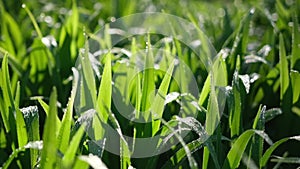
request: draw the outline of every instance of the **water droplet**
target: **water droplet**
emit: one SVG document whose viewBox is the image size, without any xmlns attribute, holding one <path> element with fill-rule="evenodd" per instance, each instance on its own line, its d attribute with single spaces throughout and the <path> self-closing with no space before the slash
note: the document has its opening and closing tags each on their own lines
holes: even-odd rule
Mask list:
<svg viewBox="0 0 300 169">
<path fill-rule="evenodd" d="M 253 8 L 250 10 L 250 14 L 254 14 L 255 10 L 255 8 Z"/>
<path fill-rule="evenodd" d="M 225 15 L 225 10 L 223 8 L 219 8 L 217 11 L 217 15 L 220 17 L 224 17 Z"/>
<path fill-rule="evenodd" d="M 44 20 L 46 23 L 51 24 L 53 23 L 53 21 L 52 17 L 48 16 L 46 16 Z"/>
<path fill-rule="evenodd" d="M 111 22 L 115 22 L 116 20 L 116 18 L 115 17 L 111 17 L 110 20 Z"/>
</svg>

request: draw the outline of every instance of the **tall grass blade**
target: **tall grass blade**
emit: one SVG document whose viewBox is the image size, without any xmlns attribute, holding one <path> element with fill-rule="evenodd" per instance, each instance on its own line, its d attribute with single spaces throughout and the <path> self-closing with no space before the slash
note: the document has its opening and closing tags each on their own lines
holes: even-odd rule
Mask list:
<svg viewBox="0 0 300 169">
<path fill-rule="evenodd" d="M 135 80 L 136 85 L 135 90 L 136 93 L 135 112 L 136 110 L 135 114 L 135 118 L 140 119 L 141 115 L 140 114 L 141 106 L 142 92 L 141 81 L 141 77 L 140 73 L 137 73 Z"/>
<path fill-rule="evenodd" d="M 70 168 L 73 163 L 76 156 L 77 149 L 80 147 L 79 145 L 85 130 L 84 131 L 85 125 L 84 123 L 78 130 L 76 133 L 73 137 L 67 150 L 66 151 L 62 160 L 62 163 L 65 168 Z"/>
<path fill-rule="evenodd" d="M 79 40 L 79 12 L 77 6 L 77 4 L 75 0 L 72 0 L 72 11 L 71 15 L 67 19 L 62 30 L 60 35 L 59 44 L 62 45 L 66 43 L 70 43 L 67 45 L 69 45 L 65 50 L 69 50 L 71 57 L 71 59 L 74 59 L 76 57 L 77 53 L 77 44 Z M 72 42 L 68 42 L 69 39 Z M 64 52 L 66 51 L 62 51 Z"/>
<path fill-rule="evenodd" d="M 54 87 L 50 97 L 49 112 L 48 116 L 46 120 L 44 128 L 43 141 L 43 149 L 41 155 L 41 160 L 40 164 L 41 168 L 49 169 L 54 168 L 55 163 L 56 159 L 57 149 L 57 140 L 56 135 L 57 129 L 56 122 L 57 108 L 56 104 L 57 100 L 57 95 L 56 88 Z"/>
<path fill-rule="evenodd" d="M 184 150 L 186 154 L 187 158 L 189 162 L 189 165 L 191 169 L 197 169 L 198 167 L 198 165 L 194 158 L 192 157 L 191 152 L 189 148 L 186 144 L 181 136 L 177 134 L 171 126 L 163 119 L 161 119 L 162 123 L 172 131 L 177 139 L 178 139 Z"/>
<path fill-rule="evenodd" d="M 39 116 L 38 107 L 36 106 L 31 106 L 27 107 L 20 109 L 24 116 L 24 120 L 25 120 L 28 137 L 28 141 L 36 141 L 40 140 L 39 121 Z M 39 157 L 39 151 L 35 149 L 30 149 L 30 153 L 31 165 L 32 168 L 36 165 L 38 157 Z"/>
<path fill-rule="evenodd" d="M 121 168 L 123 169 L 127 169 L 130 165 L 131 167 L 130 155 L 131 157 L 131 150 L 130 152 L 128 144 L 124 137 L 119 123 L 117 119 L 113 113 L 111 111 L 107 110 L 108 113 L 109 111 L 108 117 L 114 128 L 117 132 L 119 134 L 120 140 L 120 156 Z"/>
<path fill-rule="evenodd" d="M 276 142 L 271 146 L 267 149 L 260 160 L 260 166 L 261 168 L 265 166 L 266 165 L 268 161 L 271 156 L 271 155 L 277 148 L 279 146 L 283 143 L 289 140 L 295 140 L 300 141 L 300 136 L 294 136 L 292 137 L 284 138 Z"/>
<path fill-rule="evenodd" d="M 102 127 L 100 123 L 99 117 L 97 113 L 94 109 L 91 109 L 87 111 L 81 114 L 81 115 L 75 123 L 74 127 L 72 129 L 72 133 L 75 133 L 78 129 L 79 127 L 85 123 L 86 123 L 86 131 L 88 134 L 88 136 L 93 140 L 89 140 L 88 143 L 89 153 L 96 155 L 101 158 L 103 154 L 106 142 L 106 138 L 100 138 L 95 131 L 102 130 Z M 73 135 L 75 134 L 70 134 Z M 101 140 L 98 139 L 103 139 Z"/>
<path fill-rule="evenodd" d="M 21 96 L 20 91 L 20 83 L 18 80 L 15 94 L 14 103 L 15 103 L 15 107 L 20 108 L 19 106 L 20 104 L 20 96 L 21 98 L 20 94 Z"/>
<path fill-rule="evenodd" d="M 204 85 L 200 94 L 199 101 L 198 100 L 199 105 L 203 106 L 203 105 L 208 98 L 210 90 L 210 86 L 211 80 L 210 74 L 206 79 Z"/>
<path fill-rule="evenodd" d="M 2 47 L 8 51 L 8 53 L 9 53 L 17 58 L 21 55 L 23 55 L 26 51 L 26 50 L 23 39 L 22 33 L 19 26 L 15 20 L 14 20 L 13 16 L 8 13 L 4 8 L 1 8 L 0 11 L 2 12 L 0 12 L 2 23 L 0 27 L 1 27 L 1 33 L 5 40 L 5 42 L 4 43 L 0 42 L 0 47 Z"/>
<path fill-rule="evenodd" d="M 222 105 L 221 100 L 218 100 L 218 97 L 221 91 L 215 86 L 226 86 L 227 84 L 226 66 L 224 64 L 226 63 L 219 58 L 220 59 L 216 60 L 213 66 L 213 70 L 210 73 L 205 82 L 204 86 L 200 95 L 199 102 L 200 105 L 203 104 L 206 99 L 207 95 L 209 94 L 207 111 L 206 118 L 205 123 L 206 121 L 206 130 L 209 135 L 212 135 L 216 128 L 220 119 L 220 109 Z M 213 149 L 211 144 L 209 148 L 208 145 L 204 148 L 203 155 L 202 168 L 207 168 L 208 166 L 209 156 L 210 152 L 214 152 L 211 150 Z M 216 156 L 212 155 L 214 161 L 216 165 L 215 167 L 219 167 L 219 164 L 217 163 Z"/>
<path fill-rule="evenodd" d="M 96 87 L 93 70 L 92 67 L 89 57 L 89 50 L 87 42 L 86 41 L 85 49 L 81 49 L 80 54 L 81 63 L 82 67 L 83 75 L 82 79 L 83 81 L 83 85 L 84 89 L 86 86 L 88 91 L 84 90 L 85 98 L 89 97 L 90 100 L 86 100 L 85 102 L 88 106 L 95 107 L 96 103 L 96 98 L 97 94 L 96 91 Z M 81 97 L 83 97 L 82 95 Z M 92 103 L 89 103 L 90 102 Z"/>
<path fill-rule="evenodd" d="M 46 52 L 43 54 L 47 57 L 48 61 L 47 64 L 48 62 L 48 67 L 50 75 L 52 75 L 52 70 L 55 66 L 54 63 L 55 63 L 53 55 L 51 53 L 41 41 L 43 37 L 43 36 L 42 32 L 34 16 L 27 6 L 25 5 L 27 4 L 22 4 L 22 8 L 24 8 L 30 19 L 35 29 L 38 36 L 37 43 L 41 43 L 43 51 Z"/>
<path fill-rule="evenodd" d="M 73 169 L 89 169 L 90 167 L 88 163 L 84 161 L 80 160 L 77 156 L 75 163 L 73 167 Z"/>
<path fill-rule="evenodd" d="M 202 169 L 204 169 L 208 168 L 209 157 L 210 153 L 208 147 L 204 147 L 203 154 Z"/>
<path fill-rule="evenodd" d="M 163 113 L 164 109 L 164 105 L 166 98 L 166 94 L 167 94 L 171 79 L 174 67 L 175 61 L 173 61 L 167 71 L 162 81 L 157 93 L 151 106 L 151 110 L 152 116 L 153 119 L 160 118 L 162 118 Z M 152 126 L 152 135 L 153 137 L 158 130 L 159 130 L 160 124 L 161 123 L 160 120 L 156 120 L 158 121 L 153 121 Z"/>
<path fill-rule="evenodd" d="M 100 117 L 103 122 L 107 122 L 108 118 L 108 112 L 111 108 L 111 104 L 112 88 L 112 79 L 111 64 L 111 60 L 112 54 L 110 53 L 108 53 L 105 58 L 105 65 L 99 89 L 99 92 L 97 100 L 98 112 Z"/>
<path fill-rule="evenodd" d="M 18 146 L 20 147 L 24 146 L 28 142 L 28 138 L 27 133 L 26 126 L 23 115 L 19 108 L 16 108 L 16 125 L 18 141 Z"/>
<path fill-rule="evenodd" d="M 292 164 L 300 164 L 300 158 L 298 157 L 282 157 L 274 156 L 276 157 L 270 160 L 273 162 L 278 162 Z"/>
<path fill-rule="evenodd" d="M 73 81 L 71 95 L 69 99 L 69 100 L 66 111 L 63 117 L 57 140 L 58 140 L 58 146 L 59 150 L 63 153 L 65 153 L 68 147 L 69 143 L 70 135 L 71 131 L 71 127 L 73 112 L 73 107 L 77 89 L 79 77 L 79 75 L 78 71 L 74 68 L 72 69 L 73 73 Z"/>
<path fill-rule="evenodd" d="M 27 149 L 33 149 L 38 151 L 42 150 L 43 146 L 43 142 L 41 141 L 33 141 L 35 142 L 30 142 L 28 143 L 24 146 L 19 148 L 12 152 L 12 153 L 3 165 L 2 168 L 5 169 L 9 168 L 10 165 L 12 161 L 16 158 L 17 158 L 18 154 L 25 151 Z"/>
<path fill-rule="evenodd" d="M 24 8 L 30 19 L 36 31 L 39 38 L 41 39 L 43 38 L 42 31 L 40 29 L 39 25 L 38 25 L 36 20 L 34 16 L 31 11 L 30 11 L 26 5 L 27 4 L 22 4 L 22 8 Z"/>
<path fill-rule="evenodd" d="M 15 109 L 12 91 L 10 81 L 8 67 L 8 57 L 7 52 L 2 60 L 1 79 L 0 83 L 3 96 L 2 95 L 3 102 L 2 103 L 5 108 L 3 106 L 3 110 L 1 110 L 1 113 L 4 125 L 7 133 L 9 133 L 11 129 L 13 124 L 9 124 L 11 123 L 9 119 L 10 119 Z"/>
<path fill-rule="evenodd" d="M 207 112 L 206 116 L 205 125 L 206 130 L 209 135 L 212 135 L 217 126 L 218 121 L 219 123 L 220 116 L 219 111 L 219 107 L 217 95 L 216 91 L 214 78 L 212 74 L 211 76 L 210 89 L 210 93 L 208 105 Z"/>
<path fill-rule="evenodd" d="M 238 72 L 236 71 L 234 74 L 234 75 L 232 83 L 232 92 L 231 96 L 228 100 L 230 111 L 229 117 L 229 121 L 230 127 L 231 137 L 237 136 L 242 132 L 242 128 L 241 119 L 242 119 L 241 114 L 242 105 L 241 98 L 241 90 L 242 90 L 239 84 Z"/>
<path fill-rule="evenodd" d="M 227 157 L 224 163 L 222 168 L 225 169 L 233 168 L 237 168 L 239 165 L 242 158 L 242 156 L 244 152 L 249 141 L 255 132 L 254 130 L 248 130 L 246 131 L 238 137 L 236 141 L 235 141 L 227 155 Z"/>
<path fill-rule="evenodd" d="M 143 116 L 146 122 L 147 121 L 148 121 L 150 117 L 150 114 L 149 109 L 151 105 L 151 92 L 154 92 L 155 90 L 154 77 L 154 72 L 153 68 L 154 68 L 153 54 L 151 49 L 150 38 L 150 34 L 148 37 L 148 49 L 147 54 L 145 60 L 145 69 L 143 73 L 142 86 L 141 106 L 141 111 L 144 113 Z"/>
<path fill-rule="evenodd" d="M 46 104 L 48 103 L 46 103 L 40 98 L 38 98 L 38 101 L 40 105 L 41 105 L 43 109 L 46 114 L 47 117 L 49 114 L 49 105 Z M 55 120 L 57 129 L 59 129 L 61 125 L 61 122 L 58 116 L 56 115 L 54 116 L 56 116 Z"/>
<path fill-rule="evenodd" d="M 162 169 L 165 169 L 177 167 L 187 158 L 186 153 L 184 149 L 185 148 L 181 148 L 163 165 Z M 191 152 L 191 154 L 192 154 L 198 150 L 202 148 L 203 148 L 203 140 L 201 139 L 197 139 L 187 144 L 187 146 Z"/>
<path fill-rule="evenodd" d="M 252 139 L 252 144 L 250 149 L 250 153 L 248 161 L 249 165 L 251 161 L 251 159 L 254 163 L 259 164 L 259 159 L 261 159 L 263 151 L 263 143 L 264 139 L 259 136 L 255 135 Z M 252 128 L 257 130 L 261 130 L 264 131 L 265 127 L 265 116 L 266 106 L 261 107 L 260 105 L 260 107 L 255 118 Z"/>
<path fill-rule="evenodd" d="M 298 17 L 295 15 L 293 18 L 293 24 L 292 41 L 292 48 L 291 65 L 291 69 L 294 69 L 300 71 L 300 45 L 299 47 L 300 41 L 300 35 L 299 28 Z"/>
<path fill-rule="evenodd" d="M 236 68 L 237 61 L 238 55 L 240 55 L 245 54 L 247 47 L 248 40 L 249 34 L 249 30 L 250 22 L 255 11 L 254 9 L 251 9 L 246 16 L 242 19 L 238 28 L 234 33 L 235 35 L 235 37 L 228 62 L 229 66 L 228 73 L 232 75 L 231 71 L 232 73 Z M 226 42 L 225 43 L 226 45 Z"/>
<path fill-rule="evenodd" d="M 22 66 L 16 58 L 6 50 L 0 46 L 0 58 L 2 59 L 5 57 L 1 54 L 2 52 L 5 56 L 7 52 L 8 57 L 8 61 L 11 66 L 13 69 L 13 71 L 14 69 L 19 76 L 20 76 L 23 74 L 21 73 L 25 71 Z"/>
<path fill-rule="evenodd" d="M 295 104 L 299 99 L 300 93 L 300 73 L 297 71 L 292 70 L 290 73 L 291 82 L 293 94 L 293 102 L 291 103 Z"/>
<path fill-rule="evenodd" d="M 286 93 L 289 86 L 289 77 L 288 64 L 287 60 L 285 47 L 284 44 L 284 39 L 282 34 L 280 34 L 279 39 L 279 48 L 280 66 L 280 99 L 283 100 L 284 96 Z"/>
</svg>

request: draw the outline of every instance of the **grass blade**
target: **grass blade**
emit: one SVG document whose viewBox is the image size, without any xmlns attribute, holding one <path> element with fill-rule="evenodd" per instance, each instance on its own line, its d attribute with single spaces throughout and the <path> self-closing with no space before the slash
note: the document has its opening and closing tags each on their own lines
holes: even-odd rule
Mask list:
<svg viewBox="0 0 300 169">
<path fill-rule="evenodd" d="M 204 147 L 203 154 L 202 169 L 204 169 L 208 168 L 209 156 L 210 153 L 208 147 Z"/>
<path fill-rule="evenodd" d="M 150 117 L 150 114 L 149 109 L 151 105 L 151 100 L 150 95 L 151 97 L 151 92 L 155 91 L 154 76 L 154 69 L 153 71 L 154 66 L 153 55 L 151 50 L 150 37 L 149 35 L 148 38 L 148 50 L 147 55 L 145 59 L 145 65 L 144 69 L 145 69 L 143 73 L 142 86 L 141 106 L 141 111 L 144 113 L 143 116 L 146 122 L 147 121 L 148 121 Z"/>
<path fill-rule="evenodd" d="M 136 113 L 135 114 L 135 118 L 139 119 L 140 117 L 141 103 L 142 93 L 141 95 L 142 91 L 141 84 L 141 79 L 140 75 L 141 77 L 140 73 L 137 73 L 135 80 L 136 85 L 135 89 L 136 95 L 135 109 Z"/>
<path fill-rule="evenodd" d="M 30 142 L 28 143 L 24 146 L 19 148 L 14 151 L 13 152 L 6 161 L 3 165 L 3 169 L 5 169 L 9 168 L 9 167 L 11 163 L 14 159 L 15 158 L 17 157 L 20 152 L 24 152 L 26 149 L 30 149 L 39 150 L 37 151 L 42 150 L 43 146 L 43 142 L 41 141 L 33 141 L 35 142 Z"/>
<path fill-rule="evenodd" d="M 291 82 L 293 94 L 293 104 L 294 104 L 299 100 L 300 92 L 300 73 L 297 71 L 292 70 L 290 73 L 291 78 Z"/>
<path fill-rule="evenodd" d="M 49 114 L 49 105 L 46 104 L 48 103 L 46 103 L 40 98 L 38 98 L 38 101 L 42 107 L 48 117 Z M 61 125 L 61 122 L 57 115 L 54 116 L 56 116 L 55 121 L 56 121 L 56 125 L 57 129 L 59 129 Z"/>
<path fill-rule="evenodd" d="M 255 132 L 254 130 L 248 130 L 243 133 L 243 134 L 239 136 L 232 146 L 230 150 L 227 155 L 227 157 L 224 163 L 222 168 L 225 169 L 233 168 L 237 168 L 239 165 L 242 158 L 242 156 L 244 152 L 249 141 Z"/>
<path fill-rule="evenodd" d="M 20 56 L 20 55 L 25 53 L 25 45 L 24 45 L 22 33 L 19 26 L 12 16 L 2 8 L 0 8 L 1 13 L 1 18 L 0 20 L 2 20 L 1 29 L 1 33 L 2 35 L 5 39 L 5 43 L 2 44 L 0 41 L 0 46 L 3 46 L 8 52 L 14 56 Z"/>
<path fill-rule="evenodd" d="M 38 39 L 36 39 L 36 44 L 40 43 L 42 45 L 42 49 L 45 53 L 44 52 L 44 56 L 46 56 L 48 60 L 47 60 L 49 72 L 51 76 L 53 74 L 52 69 L 55 67 L 54 62 L 55 64 L 54 58 L 52 54 L 41 41 L 43 37 L 42 32 L 34 16 L 27 6 L 25 5 L 27 4 L 22 4 L 22 8 L 24 8 L 30 19 L 35 29 L 38 36 Z M 57 79 L 55 78 L 54 80 L 57 80 L 58 78 Z M 56 74 L 55 75 L 56 77 Z"/>
<path fill-rule="evenodd" d="M 22 66 L 17 59 L 13 55 L 9 53 L 4 49 L 0 46 L 0 57 L 2 60 L 4 57 L 1 53 L 6 54 L 4 55 L 8 55 L 8 61 L 13 69 L 14 70 L 15 70 L 18 75 L 21 76 L 23 75 L 21 74 L 25 71 L 24 70 Z"/>
<path fill-rule="evenodd" d="M 282 157 L 274 156 L 276 157 L 270 160 L 273 162 L 279 162 L 283 163 L 296 164 L 300 164 L 300 158 L 298 157 Z"/>
<path fill-rule="evenodd" d="M 282 34 L 280 34 L 279 39 L 279 47 L 280 65 L 280 87 L 281 85 L 280 92 L 280 99 L 283 100 L 285 94 L 289 86 L 289 77 L 288 64 L 286 54 L 284 43 L 284 39 Z"/>
<path fill-rule="evenodd" d="M 206 80 L 202 91 L 200 95 L 199 101 L 200 105 L 203 104 L 206 99 L 207 95 L 209 94 L 208 106 L 207 110 L 206 119 L 205 124 L 206 122 L 206 130 L 209 135 L 212 135 L 216 128 L 220 118 L 220 112 L 219 107 L 222 103 L 218 101 L 218 92 L 223 92 L 220 90 L 216 90 L 216 86 L 225 86 L 227 85 L 227 81 L 226 68 L 224 61 L 220 59 L 218 59 L 214 64 L 213 69 L 210 73 Z M 204 147 L 203 155 L 202 168 L 206 168 L 208 167 L 209 155 L 211 151 L 212 153 L 212 146 L 208 147 L 207 145 L 206 147 Z M 217 163 L 216 156 L 212 155 L 214 161 L 216 165 L 215 167 L 219 168 L 219 164 Z"/>
<path fill-rule="evenodd" d="M 24 146 L 28 142 L 28 138 L 27 133 L 26 126 L 22 112 L 21 112 L 18 107 L 16 110 L 16 125 L 18 141 L 18 146 L 20 147 Z"/>
<path fill-rule="evenodd" d="M 43 144 L 43 148 L 41 156 L 41 160 L 40 164 L 41 168 L 49 169 L 54 168 L 54 166 L 56 159 L 57 148 L 56 129 L 57 129 L 56 122 L 57 108 L 56 104 L 57 100 L 57 95 L 56 88 L 54 87 L 50 97 L 49 112 L 47 119 L 46 117 L 45 127 L 44 125 Z"/>
<path fill-rule="evenodd" d="M 205 123 L 206 130 L 209 135 L 212 135 L 217 126 L 217 124 L 220 118 L 219 114 L 219 110 L 216 90 L 215 88 L 215 84 L 213 75 L 211 74 L 210 90 L 210 94 L 209 99 L 207 111 Z"/>
<path fill-rule="evenodd" d="M 298 17 L 295 15 L 293 18 L 293 24 L 292 41 L 292 48 L 291 65 L 291 69 L 295 69 L 299 71 L 300 71 L 300 45 L 299 47 L 300 41 L 300 35 L 299 28 Z"/>
<path fill-rule="evenodd" d="M 42 31 L 40 29 L 34 16 L 31 12 L 26 5 L 27 4 L 22 4 L 22 8 L 24 8 L 30 19 L 36 31 L 39 38 L 41 39 L 43 38 Z"/>
<path fill-rule="evenodd" d="M 97 97 L 96 91 L 96 87 L 95 82 L 94 75 L 91 63 L 89 57 L 89 52 L 87 41 L 86 44 L 85 49 L 81 49 L 80 55 L 82 68 L 83 74 L 83 86 L 86 87 L 88 92 L 85 92 L 85 95 L 87 95 L 85 98 L 89 97 L 90 100 L 86 100 L 87 103 L 85 104 L 92 104 L 88 106 L 90 106 L 95 107 L 96 103 L 96 95 Z M 86 91 L 85 89 L 84 91 Z M 81 97 L 83 97 L 82 95 Z"/>
<path fill-rule="evenodd" d="M 112 54 L 110 53 L 109 52 L 106 56 L 105 65 L 103 73 L 100 84 L 98 97 L 97 99 L 98 113 L 100 117 L 103 122 L 107 122 L 108 118 L 108 112 L 111 108 L 112 87 L 112 79 L 111 64 L 111 60 Z"/>
<path fill-rule="evenodd" d="M 123 135 L 120 125 L 117 119 L 113 113 L 111 111 L 107 110 L 109 114 L 108 114 L 109 116 L 108 117 L 115 130 L 116 130 L 119 135 L 120 139 L 120 156 L 121 168 L 123 169 L 127 169 L 130 165 L 131 167 L 131 163 L 130 159 L 131 153 L 129 149 L 129 146 Z"/>
<path fill-rule="evenodd" d="M 200 94 L 199 101 L 198 100 L 199 105 L 203 106 L 203 105 L 207 99 L 209 95 L 210 89 L 211 78 L 209 74 L 206 79 L 204 85 Z"/>
<path fill-rule="evenodd" d="M 108 117 L 108 110 L 110 110 L 111 106 L 112 87 L 112 83 L 111 64 L 111 57 L 112 57 L 110 53 L 109 52 L 106 56 L 105 66 L 104 69 L 100 84 L 96 107 L 97 112 L 100 118 L 94 118 L 93 120 L 94 130 L 95 128 L 94 135 L 96 140 L 102 139 L 105 131 L 101 124 L 100 120 L 105 123 L 107 123 Z"/>
<path fill-rule="evenodd" d="M 75 123 L 74 127 L 72 129 L 72 133 L 75 133 L 78 128 L 85 123 L 87 124 L 86 126 L 86 130 L 88 134 L 88 136 L 93 140 L 89 140 L 87 144 L 88 144 L 88 149 L 89 153 L 96 155 L 101 158 L 103 154 L 105 146 L 106 140 L 106 138 L 102 138 L 98 137 L 97 132 L 98 130 L 102 130 L 103 127 L 101 126 L 99 117 L 97 113 L 94 109 L 90 109 L 82 114 L 81 115 Z"/>
<path fill-rule="evenodd" d="M 283 143 L 289 140 L 295 140 L 300 141 L 300 136 L 296 136 L 292 137 L 284 138 L 276 142 L 265 151 L 267 152 L 265 152 L 260 160 L 260 166 L 261 168 L 265 166 L 267 163 L 267 162 L 269 159 L 274 150 Z"/>
<path fill-rule="evenodd" d="M 13 110 L 15 110 L 13 97 L 11 87 L 9 76 L 8 65 L 8 57 L 7 52 L 4 57 L 2 62 L 1 79 L 0 83 L 3 96 L 3 98 L 5 109 L 2 110 L 1 113 L 4 125 L 7 133 L 9 133 L 12 127 L 10 123 L 9 119 L 13 112 Z"/>
<path fill-rule="evenodd" d="M 153 119 L 160 118 L 162 118 L 163 113 L 164 109 L 164 105 L 166 97 L 170 83 L 174 67 L 175 63 L 175 61 L 173 61 L 167 71 L 164 77 L 156 95 L 154 99 L 154 101 L 151 106 L 152 115 Z M 152 135 L 153 137 L 158 130 L 159 130 L 160 124 L 161 123 L 160 120 L 156 120 L 158 121 L 153 121 L 152 126 Z"/>
<path fill-rule="evenodd" d="M 259 136 L 255 135 L 252 139 L 252 144 L 250 149 L 250 153 L 248 159 L 248 164 L 250 165 L 252 159 L 257 165 L 259 162 L 259 158 L 260 160 L 263 152 L 263 147 L 264 139 Z M 252 129 L 260 130 L 264 131 L 265 127 L 265 116 L 266 106 L 261 107 L 260 105 L 260 107 L 255 118 Z"/>
<path fill-rule="evenodd" d="M 251 9 L 241 21 L 238 28 L 234 33 L 235 34 L 235 38 L 233 44 L 228 61 L 229 65 L 228 64 L 229 69 L 228 73 L 231 74 L 233 73 L 236 68 L 238 55 L 244 55 L 246 51 L 249 34 L 249 30 L 250 22 L 255 11 L 254 9 Z M 230 40 L 230 38 L 227 39 Z M 226 41 L 225 44 L 227 43 Z"/>
<path fill-rule="evenodd" d="M 261 159 L 260 160 L 260 166 L 261 168 L 265 166 L 267 163 L 267 162 L 269 159 L 273 151 L 280 145 L 290 139 L 288 138 L 284 138 L 276 142 L 270 147 L 269 147 L 263 155 Z"/>
<path fill-rule="evenodd" d="M 229 100 L 228 104 L 229 102 L 231 108 L 230 109 L 229 120 L 231 135 L 231 137 L 237 136 L 241 133 L 242 129 L 241 118 L 241 103 L 241 89 L 239 83 L 238 73 L 237 70 L 234 74 L 234 78 L 232 82 L 232 91 L 231 98 L 227 99 Z"/>
<path fill-rule="evenodd" d="M 80 158 L 77 158 L 73 167 L 73 169 L 89 169 L 90 168 L 88 163 L 79 159 Z"/>
<path fill-rule="evenodd" d="M 193 169 L 197 169 L 198 167 L 198 165 L 194 158 L 193 158 L 191 154 L 192 154 L 189 148 L 186 144 L 181 136 L 176 133 L 172 127 L 163 119 L 161 119 L 162 123 L 170 130 L 174 133 L 175 137 L 178 139 L 184 150 L 186 154 L 187 160 L 188 158 L 190 168 Z"/>
<path fill-rule="evenodd" d="M 60 149 L 62 153 L 65 153 L 68 147 L 70 136 L 71 131 L 71 127 L 73 112 L 73 107 L 77 89 L 79 77 L 78 71 L 74 68 L 72 69 L 73 73 L 73 81 L 71 95 L 69 99 L 69 100 L 66 111 L 63 117 L 61 125 L 58 136 L 58 145 L 59 151 Z"/>
<path fill-rule="evenodd" d="M 20 84 L 18 81 L 16 95 L 15 99 L 16 115 L 16 125 L 18 141 L 18 145 L 19 147 L 23 147 L 28 141 L 28 137 L 26 127 L 25 121 L 22 113 L 19 108 L 20 92 Z"/>
<path fill-rule="evenodd" d="M 273 109 L 266 110 L 264 114 L 265 114 L 264 117 L 265 115 L 264 119 L 265 117 L 265 122 L 267 122 L 271 120 L 277 116 L 282 114 L 282 112 L 280 108 L 271 108 Z"/>
<path fill-rule="evenodd" d="M 107 169 L 107 167 L 106 166 L 98 156 L 95 156 L 91 154 L 87 155 L 89 156 L 80 156 L 79 159 L 86 162 L 87 163 L 92 167 L 95 169 Z"/>
<path fill-rule="evenodd" d="M 40 140 L 39 122 L 39 118 L 38 107 L 36 106 L 30 106 L 28 107 L 27 107 L 20 109 L 24 116 L 24 120 L 25 120 L 28 137 L 28 140 L 31 141 L 36 141 Z M 39 156 L 39 151 L 35 149 L 31 149 L 30 152 L 31 166 L 33 169 L 35 165 L 36 167 L 37 160 Z"/>
<path fill-rule="evenodd" d="M 183 160 L 187 158 L 186 153 L 184 149 L 185 148 L 181 148 L 163 165 L 162 169 L 165 169 L 174 168 L 174 166 L 176 166 L 180 165 L 183 161 Z M 203 147 L 203 141 L 200 139 L 198 139 L 191 142 L 186 145 L 188 147 L 191 152 L 191 155 L 194 151 L 195 152 Z"/>
<path fill-rule="evenodd" d="M 69 168 L 73 164 L 78 147 L 79 149 L 79 144 L 81 140 L 84 133 L 85 124 L 83 124 L 78 130 L 76 133 L 73 137 L 71 142 L 70 143 L 62 160 L 62 163 L 65 168 Z"/>
</svg>

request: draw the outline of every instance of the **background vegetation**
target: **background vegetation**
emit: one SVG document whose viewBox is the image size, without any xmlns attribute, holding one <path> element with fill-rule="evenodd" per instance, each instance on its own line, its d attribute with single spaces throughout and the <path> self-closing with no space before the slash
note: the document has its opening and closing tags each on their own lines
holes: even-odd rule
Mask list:
<svg viewBox="0 0 300 169">
<path fill-rule="evenodd" d="M 0 60 L 1 64 L 0 75 L 0 165 L 4 168 L 83 168 L 105 166 L 109 168 L 187 168 L 296 168 L 300 163 L 300 122 L 300 73 L 300 34 L 299 30 L 300 0 L 255 0 L 248 2 L 239 0 L 231 1 L 187 1 L 145 0 L 79 1 L 73 0 L 48 2 L 44 0 L 28 1 L 16 1 L 0 0 Z M 226 91 L 226 105 L 217 128 L 211 133 L 199 130 L 203 127 L 208 128 L 206 121 L 210 117 L 214 117 L 214 90 L 209 83 L 209 73 L 191 50 L 177 40 L 168 42 L 160 41 L 165 37 L 153 35 L 142 35 L 131 38 L 114 46 L 115 52 L 101 55 L 90 61 L 88 54 L 86 39 L 109 22 L 118 18 L 140 12 L 162 12 L 179 16 L 192 22 L 206 34 L 221 57 L 218 62 L 223 66 L 214 69 L 219 74 L 227 78 L 221 83 Z M 111 99 L 116 90 L 122 92 L 123 86 L 118 86 L 117 79 L 112 78 L 120 69 L 129 72 L 123 64 L 130 57 L 119 49 L 123 49 L 132 54 L 137 50 L 146 48 L 147 41 L 181 58 L 192 70 L 199 87 L 199 98 L 191 97 L 191 104 L 194 100 L 198 105 L 191 108 L 197 111 L 198 117 L 189 121 L 178 117 L 180 103 L 185 97 L 164 72 L 153 71 L 144 71 L 128 89 L 130 97 L 127 101 L 135 105 L 138 112 L 149 108 L 148 103 L 142 101 L 150 98 L 147 91 L 157 88 L 166 95 L 176 92 L 180 94 L 175 100 L 165 105 L 164 100 L 155 102 L 150 109 L 161 110 L 164 106 L 164 111 L 158 123 L 153 120 L 149 125 L 161 127 L 160 131 L 150 130 L 145 126 L 128 122 L 115 107 Z M 109 124 L 120 131 L 121 139 L 117 141 L 120 147 L 120 157 L 104 150 L 105 144 L 95 144 L 92 140 L 103 139 L 104 135 L 87 135 L 84 131 L 85 125 L 81 117 L 87 118 L 89 111 L 84 110 L 84 105 L 75 105 L 78 88 L 90 90 L 90 108 L 98 113 L 102 122 Z M 143 137 L 172 134 L 181 125 L 193 131 L 184 138 L 172 137 L 182 141 L 163 154 L 147 158 L 129 158 L 133 150 L 122 136 Z M 110 49 L 111 44 L 108 26 L 107 33 L 101 40 L 100 50 Z M 106 133 L 101 124 L 92 121 L 95 132 Z M 165 61 L 159 61 L 160 66 L 168 67 Z M 75 68 L 78 57 L 82 66 Z M 203 135 L 212 135 L 206 140 L 201 139 Z M 163 146 L 166 142 L 160 142 L 157 146 Z M 82 90 L 82 97 L 88 94 Z M 148 64 L 155 64 L 149 60 Z M 98 65 L 97 69 L 91 65 Z M 188 87 L 188 76 L 186 80 Z"/>
</svg>

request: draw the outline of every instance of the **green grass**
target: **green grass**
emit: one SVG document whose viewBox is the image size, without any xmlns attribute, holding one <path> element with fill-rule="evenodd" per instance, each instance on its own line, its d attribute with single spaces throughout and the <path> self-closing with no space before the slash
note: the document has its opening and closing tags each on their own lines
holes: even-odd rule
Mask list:
<svg viewBox="0 0 300 169">
<path fill-rule="evenodd" d="M 0 165 L 3 169 L 10 168 L 144 168 L 293 168 L 300 166 L 300 122 L 300 34 L 299 30 L 300 0 L 272 0 L 244 2 L 237 0 L 233 2 L 213 1 L 150 1 L 129 1 L 121 0 L 107 1 L 95 0 L 80 2 L 75 0 L 46 2 L 41 0 L 17 2 L 0 0 Z M 196 27 L 196 39 L 201 40 L 201 45 L 191 48 L 175 37 L 189 32 L 173 24 L 172 19 L 164 23 L 157 19 L 156 24 L 163 24 L 162 30 L 168 28 L 169 36 L 153 33 L 149 33 L 127 37 L 114 45 L 116 36 L 123 36 L 109 32 L 116 32 L 107 23 L 121 17 L 150 10 L 178 16 L 190 22 L 189 28 Z M 208 71 L 208 60 L 198 55 L 200 50 L 206 56 L 217 54 Z M 139 141 L 146 138 L 152 140 L 145 145 Z M 135 25 L 136 20 L 124 19 L 129 24 Z M 209 38 L 211 45 L 206 40 L 204 34 Z M 96 52 L 101 53 L 98 57 L 92 54 Z M 97 34 L 101 28 L 103 35 Z M 139 158 L 139 154 L 149 154 Z M 197 85 L 198 89 L 194 90 L 193 85 Z M 140 70 L 143 64 L 146 70 Z M 112 138 L 111 131 L 115 131 Z"/>
</svg>

